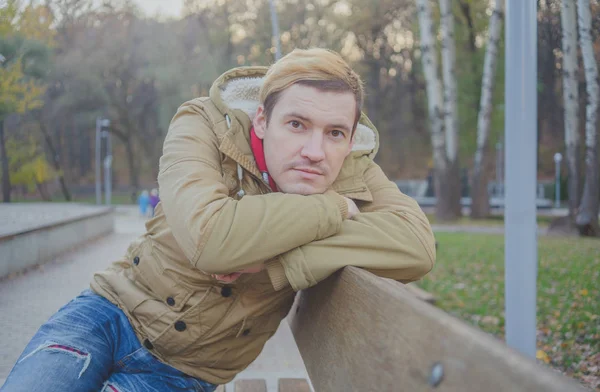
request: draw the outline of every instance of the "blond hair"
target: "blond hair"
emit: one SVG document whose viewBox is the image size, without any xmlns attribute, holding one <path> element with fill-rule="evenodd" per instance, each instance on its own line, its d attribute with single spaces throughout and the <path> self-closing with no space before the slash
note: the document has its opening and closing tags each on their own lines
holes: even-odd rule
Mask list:
<svg viewBox="0 0 600 392">
<path fill-rule="evenodd" d="M 354 95 L 356 103 L 356 114 L 354 124 L 354 130 L 360 118 L 363 104 L 363 89 L 362 82 L 358 74 L 353 71 L 340 55 L 330 50 L 318 48 L 310 49 L 296 49 L 279 60 L 271 66 L 266 74 L 260 92 L 260 103 L 263 104 L 267 122 L 269 122 L 272 111 L 282 92 L 289 87 L 295 84 L 310 86 L 322 91 L 335 92 L 350 92 Z"/>
</svg>

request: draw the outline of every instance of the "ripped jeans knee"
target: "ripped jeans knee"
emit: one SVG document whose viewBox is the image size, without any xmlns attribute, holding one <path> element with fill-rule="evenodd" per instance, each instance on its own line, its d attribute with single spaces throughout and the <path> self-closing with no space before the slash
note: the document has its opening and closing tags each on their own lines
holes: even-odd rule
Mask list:
<svg viewBox="0 0 600 392">
<path fill-rule="evenodd" d="M 81 369 L 79 373 L 77 378 L 79 379 L 89 367 L 92 358 L 91 354 L 84 351 L 67 345 L 63 345 L 52 341 L 47 341 L 42 344 L 36 348 L 30 353 L 21 358 L 18 363 L 22 363 L 39 352 L 60 353 L 71 356 L 72 357 L 79 362 L 81 362 Z"/>
</svg>

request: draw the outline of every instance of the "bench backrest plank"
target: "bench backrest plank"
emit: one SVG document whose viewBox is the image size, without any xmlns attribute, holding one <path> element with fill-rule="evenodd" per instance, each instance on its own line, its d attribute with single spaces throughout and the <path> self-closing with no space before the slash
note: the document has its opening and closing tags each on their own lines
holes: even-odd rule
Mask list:
<svg viewBox="0 0 600 392">
<path fill-rule="evenodd" d="M 400 283 L 379 277 L 358 268 L 347 267 L 315 287 L 300 292 L 288 317 L 294 336 L 316 392 L 326 391 L 416 391 L 496 392 L 533 391 L 547 392 L 586 391 L 579 383 L 523 356 L 494 337 L 475 328 L 420 300 Z"/>
</svg>

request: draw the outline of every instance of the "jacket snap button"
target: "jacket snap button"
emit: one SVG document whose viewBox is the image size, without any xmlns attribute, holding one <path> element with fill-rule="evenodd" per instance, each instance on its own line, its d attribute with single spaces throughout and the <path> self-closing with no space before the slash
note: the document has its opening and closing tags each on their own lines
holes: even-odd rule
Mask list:
<svg viewBox="0 0 600 392">
<path fill-rule="evenodd" d="M 152 343 L 147 339 L 145 339 L 143 343 L 143 344 L 147 349 L 152 350 L 154 347 Z"/>
<path fill-rule="evenodd" d="M 166 301 L 169 306 L 173 306 L 175 305 L 175 301 L 172 297 L 168 297 L 166 300 Z"/>
<path fill-rule="evenodd" d="M 223 297 L 227 297 L 231 296 L 232 292 L 232 291 L 231 287 L 223 287 L 221 290 L 221 294 Z"/>
<path fill-rule="evenodd" d="M 133 262 L 134 265 L 138 265 L 140 261 L 139 257 L 135 256 L 137 257 L 134 257 Z"/>
<path fill-rule="evenodd" d="M 250 335 L 248 334 L 252 331 L 249 329 L 245 329 L 242 334 L 245 336 Z"/>
<path fill-rule="evenodd" d="M 187 327 L 185 322 L 180 320 L 180 321 L 175 322 L 174 326 L 176 330 L 180 332 L 184 331 Z"/>
</svg>

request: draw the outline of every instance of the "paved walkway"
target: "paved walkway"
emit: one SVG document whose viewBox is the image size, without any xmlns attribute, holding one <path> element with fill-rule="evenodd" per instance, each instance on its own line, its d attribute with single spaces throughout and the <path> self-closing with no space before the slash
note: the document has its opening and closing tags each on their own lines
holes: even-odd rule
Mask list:
<svg viewBox="0 0 600 392">
<path fill-rule="evenodd" d="M 93 273 L 104 268 L 123 254 L 129 243 L 144 231 L 144 221 L 137 216 L 136 207 L 118 207 L 115 233 L 77 250 L 64 255 L 58 259 L 14 278 L 0 282 L 0 385 L 2 385 L 10 370 L 25 346 L 41 324 L 63 305 L 88 286 Z M 269 392 L 276 392 L 278 378 L 309 378 L 288 326 L 284 320 L 277 333 L 267 344 L 258 359 L 235 379 L 266 379 Z M 233 382 L 227 385 L 227 391 L 233 391 Z"/>
</svg>

